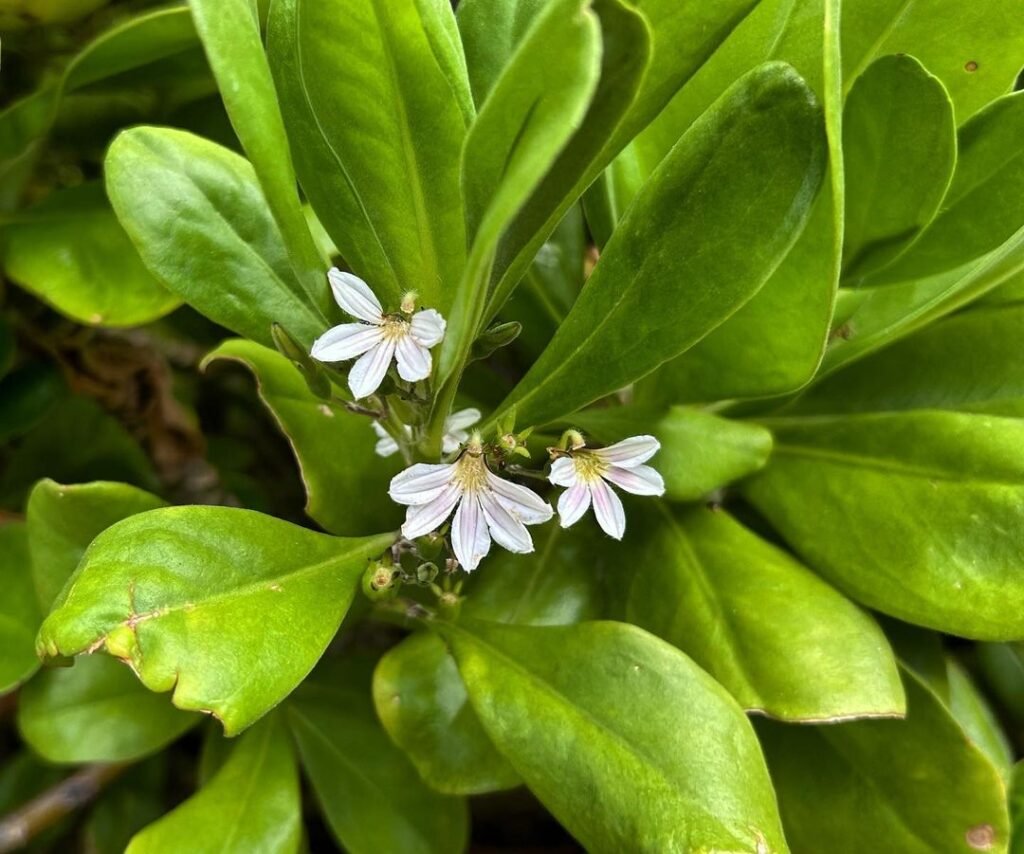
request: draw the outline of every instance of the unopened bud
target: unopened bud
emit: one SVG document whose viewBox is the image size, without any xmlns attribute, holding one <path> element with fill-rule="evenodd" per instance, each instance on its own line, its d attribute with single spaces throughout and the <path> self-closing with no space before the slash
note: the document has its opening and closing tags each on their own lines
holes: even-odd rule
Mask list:
<svg viewBox="0 0 1024 854">
<path fill-rule="evenodd" d="M 480 335 L 474 342 L 471 350 L 470 361 L 487 358 L 497 350 L 510 344 L 518 337 L 522 329 L 522 324 L 516 321 L 510 321 L 491 326 Z"/>
<path fill-rule="evenodd" d="M 422 558 L 428 561 L 434 561 L 440 556 L 445 546 L 445 537 L 435 531 L 416 539 L 416 544 L 417 550 Z"/>
<path fill-rule="evenodd" d="M 392 565 L 385 564 L 381 561 L 371 561 L 363 575 L 362 584 L 363 592 L 372 601 L 384 601 L 395 597 L 399 591 L 400 583 L 398 579 L 399 573 Z"/>
<path fill-rule="evenodd" d="M 418 583 L 423 584 L 431 584 L 437 576 L 439 571 L 437 566 L 431 562 L 422 564 L 418 566 L 415 572 L 415 576 Z"/>
</svg>

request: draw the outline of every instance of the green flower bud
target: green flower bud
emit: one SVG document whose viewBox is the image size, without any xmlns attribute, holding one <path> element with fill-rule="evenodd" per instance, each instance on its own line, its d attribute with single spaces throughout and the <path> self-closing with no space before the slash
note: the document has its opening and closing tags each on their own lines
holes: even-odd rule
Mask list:
<svg viewBox="0 0 1024 854">
<path fill-rule="evenodd" d="M 362 579 L 362 586 L 364 594 L 372 601 L 384 601 L 394 598 L 398 594 L 401 584 L 399 577 L 399 571 L 393 566 L 378 560 L 369 563 Z"/>
</svg>

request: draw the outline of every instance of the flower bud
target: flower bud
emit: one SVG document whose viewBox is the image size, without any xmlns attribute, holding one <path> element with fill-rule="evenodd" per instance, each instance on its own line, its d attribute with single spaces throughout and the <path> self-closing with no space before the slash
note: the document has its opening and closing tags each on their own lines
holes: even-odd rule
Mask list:
<svg viewBox="0 0 1024 854">
<path fill-rule="evenodd" d="M 431 562 L 419 565 L 415 572 L 415 577 L 417 582 L 424 585 L 432 583 L 437 576 L 439 571 L 437 565 Z"/>
<path fill-rule="evenodd" d="M 418 553 L 426 561 L 432 562 L 440 557 L 445 546 L 445 538 L 436 531 L 419 538 L 415 541 Z"/>
<path fill-rule="evenodd" d="M 518 337 L 522 329 L 522 324 L 516 321 L 510 321 L 491 326 L 480 335 L 473 343 L 470 356 L 470 361 L 480 360 L 489 357 L 497 350 L 510 344 Z"/>
<path fill-rule="evenodd" d="M 369 563 L 362 579 L 362 586 L 364 594 L 372 601 L 383 601 L 394 598 L 398 594 L 401 584 L 398 571 L 393 566 L 378 560 Z"/>
<path fill-rule="evenodd" d="M 403 296 L 400 304 L 400 308 L 402 312 L 409 315 L 413 314 L 416 310 L 418 295 L 415 291 L 409 291 Z"/>
</svg>

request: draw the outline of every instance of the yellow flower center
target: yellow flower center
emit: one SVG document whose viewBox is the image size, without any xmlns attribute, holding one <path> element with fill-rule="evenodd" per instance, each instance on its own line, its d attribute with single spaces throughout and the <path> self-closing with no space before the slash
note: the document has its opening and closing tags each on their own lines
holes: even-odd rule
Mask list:
<svg viewBox="0 0 1024 854">
<path fill-rule="evenodd" d="M 396 341 L 408 335 L 409 323 L 400 317 L 387 316 L 381 326 L 383 334 L 384 340 Z"/>
<path fill-rule="evenodd" d="M 460 486 L 463 491 L 475 491 L 481 489 L 486 482 L 486 467 L 482 456 L 469 452 L 463 454 L 456 463 L 456 470 L 453 481 Z"/>
<path fill-rule="evenodd" d="M 600 478 L 606 468 L 606 464 L 597 456 L 585 451 L 577 451 L 572 455 L 575 471 L 578 477 L 586 481 L 592 481 Z"/>
</svg>

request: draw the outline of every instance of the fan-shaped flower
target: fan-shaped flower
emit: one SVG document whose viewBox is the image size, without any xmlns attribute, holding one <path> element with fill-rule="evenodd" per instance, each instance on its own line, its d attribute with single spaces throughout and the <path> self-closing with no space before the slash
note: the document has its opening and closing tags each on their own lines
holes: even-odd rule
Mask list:
<svg viewBox="0 0 1024 854">
<path fill-rule="evenodd" d="M 325 362 L 340 362 L 358 357 L 349 374 L 349 386 L 356 400 L 367 397 L 379 388 L 394 358 L 397 362 L 399 377 L 409 382 L 425 379 L 431 374 L 432 359 L 429 349 L 438 344 L 444 336 L 446 322 L 436 310 L 428 309 L 409 314 L 384 314 L 381 304 L 367 284 L 357 276 L 332 268 L 328 276 L 334 297 L 340 307 L 360 322 L 341 324 L 331 328 L 314 342 L 311 351 L 312 357 Z"/>
<path fill-rule="evenodd" d="M 612 538 L 621 539 L 625 531 L 626 520 L 622 502 L 609 484 L 613 484 L 632 494 L 659 496 L 664 494 L 664 483 L 660 474 L 653 468 L 644 464 L 660 449 L 660 444 L 654 436 L 636 436 L 601 449 L 578 448 L 555 460 L 549 475 L 550 483 L 568 488 L 560 497 L 557 504 L 561 527 L 567 528 L 580 519 L 592 504 L 599 526 Z"/>
<path fill-rule="evenodd" d="M 442 441 L 442 451 L 446 454 L 451 454 L 469 439 L 468 428 L 477 423 L 482 417 L 480 411 L 474 408 L 467 408 L 450 414 L 446 419 L 444 425 L 445 432 Z M 378 438 L 375 448 L 376 454 L 382 457 L 389 457 L 400 450 L 398 444 L 388 433 L 379 422 L 374 421 L 371 425 Z M 413 430 L 409 427 L 404 426 L 405 434 L 411 438 Z"/>
<path fill-rule="evenodd" d="M 401 532 L 410 540 L 439 528 L 454 510 L 451 532 L 452 547 L 461 565 L 468 571 L 474 570 L 488 553 L 492 540 L 513 553 L 530 553 L 535 548 L 526 525 L 540 524 L 552 518 L 553 509 L 531 490 L 497 476 L 486 466 L 478 439 L 470 442 L 465 451 L 456 462 L 449 464 L 416 464 L 397 475 L 391 481 L 389 493 L 393 500 L 409 508 Z"/>
</svg>

